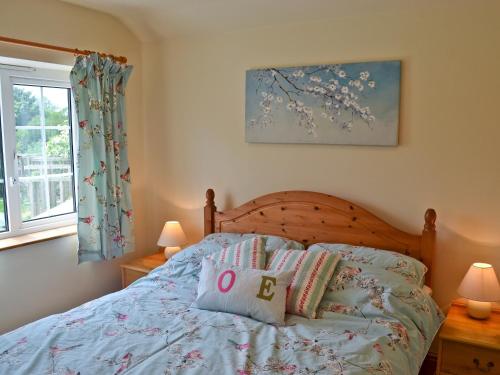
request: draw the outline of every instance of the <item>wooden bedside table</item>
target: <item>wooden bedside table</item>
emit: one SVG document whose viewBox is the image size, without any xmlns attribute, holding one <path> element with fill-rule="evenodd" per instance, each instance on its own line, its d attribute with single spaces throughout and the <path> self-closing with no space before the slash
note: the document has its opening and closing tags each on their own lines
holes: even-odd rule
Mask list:
<svg viewBox="0 0 500 375">
<path fill-rule="evenodd" d="M 165 257 L 163 252 L 159 253 L 156 253 L 152 255 L 136 259 L 131 261 L 131 262 L 120 265 L 122 274 L 122 288 L 126 287 L 136 280 L 146 275 L 151 271 L 157 267 L 165 263 L 166 261 Z"/>
<path fill-rule="evenodd" d="M 439 349 L 437 374 L 477 374 L 500 375 L 500 311 L 493 311 L 490 318 L 486 320 L 479 320 L 473 319 L 468 316 L 464 305 L 454 302 L 449 311 L 439 334 Z"/>
</svg>

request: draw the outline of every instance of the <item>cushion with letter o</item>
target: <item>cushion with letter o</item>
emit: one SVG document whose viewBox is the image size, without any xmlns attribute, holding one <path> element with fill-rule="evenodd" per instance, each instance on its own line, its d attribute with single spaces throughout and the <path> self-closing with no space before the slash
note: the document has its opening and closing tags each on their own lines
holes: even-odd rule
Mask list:
<svg viewBox="0 0 500 375">
<path fill-rule="evenodd" d="M 192 307 L 209 310 L 233 313 L 250 317 L 263 322 L 283 325 L 285 316 L 286 290 L 292 279 L 294 272 L 281 272 L 250 269 L 244 269 L 228 264 L 222 263 L 218 264 L 204 257 L 198 287 L 198 295 Z"/>
</svg>

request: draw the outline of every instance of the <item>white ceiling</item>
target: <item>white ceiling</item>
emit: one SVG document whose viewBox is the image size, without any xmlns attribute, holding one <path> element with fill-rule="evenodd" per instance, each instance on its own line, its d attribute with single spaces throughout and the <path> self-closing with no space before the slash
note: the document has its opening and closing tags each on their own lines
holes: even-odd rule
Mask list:
<svg viewBox="0 0 500 375">
<path fill-rule="evenodd" d="M 412 11 L 424 8 L 462 3 L 469 0 L 63 0 L 63 1 L 108 13 L 118 18 L 126 25 L 143 41 L 148 41 L 159 38 L 171 38 L 176 36 L 224 31 L 246 28 L 252 28 L 280 24 L 306 22 L 322 19 L 331 19 L 347 17 L 354 17 L 359 14 L 377 14 L 403 10 Z"/>
</svg>

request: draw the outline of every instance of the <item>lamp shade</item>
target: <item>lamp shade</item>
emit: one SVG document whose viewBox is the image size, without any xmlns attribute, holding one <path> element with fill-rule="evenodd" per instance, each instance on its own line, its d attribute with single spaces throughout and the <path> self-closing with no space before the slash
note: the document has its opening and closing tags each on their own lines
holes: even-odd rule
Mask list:
<svg viewBox="0 0 500 375">
<path fill-rule="evenodd" d="M 157 243 L 158 246 L 167 247 L 177 247 L 185 244 L 187 240 L 184 232 L 179 222 L 177 221 L 167 221 L 165 224 Z"/>
<path fill-rule="evenodd" d="M 494 270 L 490 264 L 484 263 L 475 263 L 472 264 L 458 288 L 458 292 L 461 296 L 471 300 L 483 302 L 492 302 L 500 300 L 500 288 L 498 280 Z"/>
</svg>

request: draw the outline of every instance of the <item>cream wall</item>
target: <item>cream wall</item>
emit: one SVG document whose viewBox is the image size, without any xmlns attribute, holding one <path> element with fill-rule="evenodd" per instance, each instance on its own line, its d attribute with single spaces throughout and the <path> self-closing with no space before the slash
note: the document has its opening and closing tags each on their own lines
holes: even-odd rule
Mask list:
<svg viewBox="0 0 500 375">
<path fill-rule="evenodd" d="M 133 194 L 136 222 L 137 252 L 119 260 L 109 262 L 77 264 L 76 240 L 74 236 L 0 252 L 0 333 L 10 330 L 20 325 L 49 314 L 60 312 L 120 288 L 120 276 L 119 263 L 144 251 L 145 209 L 144 141 L 142 115 L 142 80 L 141 45 L 134 35 L 115 19 L 101 13 L 51 0 L 3 0 L 0 15 L 0 35 L 76 48 L 110 52 L 127 56 L 134 69 L 128 85 L 127 94 L 129 137 L 129 153 L 133 182 Z M 73 55 L 0 44 L 0 55 L 73 65 Z"/>
<path fill-rule="evenodd" d="M 425 209 L 432 206 L 438 212 L 438 246 L 434 280 L 435 298 L 445 307 L 455 295 L 457 285 L 471 262 L 479 260 L 493 263 L 500 272 L 500 130 L 498 113 L 500 78 L 498 73 L 500 26 L 500 4 L 492 1 L 476 7 L 474 2 L 457 2 L 453 8 L 423 6 L 415 11 L 367 15 L 352 18 L 181 38 L 144 46 L 144 92 L 148 178 L 155 186 L 148 202 L 148 244 L 152 246 L 164 219 L 180 219 L 192 242 L 202 235 L 202 210 L 205 188 L 215 188 L 217 206 L 222 209 L 240 204 L 258 195 L 284 189 L 302 189 L 330 193 L 359 203 L 390 222 L 417 234 L 422 228 Z M 402 89 L 400 143 L 398 147 L 354 147 L 346 146 L 247 144 L 244 140 L 244 90 L 245 70 L 256 67 L 378 60 L 402 59 Z"/>
</svg>

